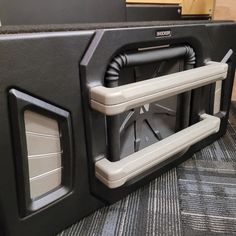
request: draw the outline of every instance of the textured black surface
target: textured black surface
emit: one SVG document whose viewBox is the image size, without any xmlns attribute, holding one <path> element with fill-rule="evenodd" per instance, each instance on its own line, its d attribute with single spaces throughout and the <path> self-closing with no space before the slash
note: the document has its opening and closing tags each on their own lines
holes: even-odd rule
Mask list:
<svg viewBox="0 0 236 236">
<path fill-rule="evenodd" d="M 0 184 L 1 188 L 0 195 L 0 223 L 4 228 L 0 232 L 0 236 L 19 235 L 45 235 L 52 235 L 78 219 L 79 215 L 85 213 L 86 209 L 89 210 L 88 206 L 83 202 L 89 202 L 89 207 L 99 207 L 102 203 L 89 194 L 89 181 L 86 172 L 87 168 L 85 142 L 84 141 L 84 131 L 80 92 L 78 63 L 87 47 L 93 34 L 89 32 L 74 33 L 72 37 L 66 37 L 62 35 L 50 36 L 46 37 L 27 35 L 17 38 L 13 35 L 2 38 L 0 44 L 0 85 L 0 132 L 1 136 L 0 141 Z M 10 88 L 14 88 L 28 94 L 45 102 L 70 112 L 71 116 L 73 133 L 73 144 L 78 143 L 73 149 L 73 193 L 69 193 L 65 196 L 57 201 L 34 214 L 21 218 L 19 214 L 20 200 L 17 193 L 23 195 L 23 187 L 16 184 L 20 177 L 16 173 L 16 160 L 20 155 L 20 151 L 13 148 L 13 138 L 12 133 L 18 132 L 11 126 L 8 94 Z M 64 214 L 65 209 L 70 209 L 70 214 Z M 80 211 L 77 211 L 78 205 L 81 205 Z M 56 221 L 54 216 L 59 216 Z"/>
<path fill-rule="evenodd" d="M 86 23 L 78 24 L 80 23 L 68 24 L 52 24 L 30 25 L 23 25 L 15 26 L 17 25 L 8 26 L 4 26 L 0 27 L 0 34 L 12 34 L 21 33 L 44 32 L 51 32 L 66 31 L 89 30 L 99 29 L 120 28 L 138 27 L 153 26 L 165 26 L 181 25 L 198 24 L 202 25 L 214 23 L 218 23 L 221 24 L 229 22 L 234 22 L 232 21 L 213 21 L 205 20 L 207 21 L 199 20 L 187 20 L 183 21 L 182 20 L 178 21 L 154 21 L 130 22 L 126 22 L 104 23 Z"/>
<path fill-rule="evenodd" d="M 88 217 L 60 233 L 59 236 L 72 235 L 101 235 L 105 236 L 118 235 L 171 235 L 195 236 L 210 235 L 220 236 L 229 235 L 236 235 L 236 139 L 236 119 L 235 121 L 236 107 L 234 103 L 234 110 L 231 110 L 231 116 L 226 135 L 211 145 L 198 152 L 190 159 L 156 179 L 144 187 L 136 191 L 117 203 L 101 209 Z"/>
</svg>

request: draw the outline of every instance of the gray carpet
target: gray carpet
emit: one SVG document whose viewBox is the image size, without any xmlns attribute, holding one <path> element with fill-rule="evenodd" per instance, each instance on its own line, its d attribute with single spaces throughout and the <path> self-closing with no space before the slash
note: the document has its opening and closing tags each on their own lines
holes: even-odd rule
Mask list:
<svg viewBox="0 0 236 236">
<path fill-rule="evenodd" d="M 193 157 L 176 168 L 171 170 L 153 181 L 148 185 L 138 190 L 122 200 L 110 206 L 102 208 L 93 214 L 60 233 L 59 235 L 81 235 L 85 236 L 97 235 L 101 236 L 124 235 L 129 235 L 142 236 L 146 235 L 161 236 L 166 235 L 201 236 L 205 235 L 210 236 L 236 235 L 236 104 L 233 104 L 227 134 L 216 142 L 197 153 Z"/>
</svg>

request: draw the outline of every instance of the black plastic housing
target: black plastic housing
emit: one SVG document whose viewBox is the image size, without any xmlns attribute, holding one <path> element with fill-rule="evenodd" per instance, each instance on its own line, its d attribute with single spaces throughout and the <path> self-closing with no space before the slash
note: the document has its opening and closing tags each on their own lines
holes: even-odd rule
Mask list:
<svg viewBox="0 0 236 236">
<path fill-rule="evenodd" d="M 88 157 L 90 162 L 91 186 L 91 191 L 97 196 L 110 203 L 114 202 L 134 189 L 149 180 L 158 175 L 167 168 L 174 165 L 176 161 L 184 160 L 192 155 L 193 152 L 205 146 L 225 133 L 227 122 L 229 105 L 223 106 L 230 103 L 231 86 L 233 81 L 234 65 L 235 56 L 234 54 L 229 63 L 230 67 L 227 80 L 223 81 L 223 91 L 227 87 L 229 92 L 227 98 L 225 92 L 222 93 L 221 106 L 221 111 L 218 115 L 222 119 L 220 131 L 192 147 L 181 158 L 177 157 L 167 161 L 163 165 L 153 169 L 128 185 L 115 189 L 109 189 L 95 178 L 94 161 L 102 157 L 106 156 L 106 137 L 105 116 L 102 114 L 90 108 L 89 97 L 89 91 L 91 87 L 105 84 L 104 80 L 108 65 L 114 56 L 122 52 L 132 50 L 139 48 L 159 46 L 167 45 L 176 46 L 183 44 L 190 45 L 196 53 L 196 63 L 195 67 L 203 66 L 205 62 L 211 60 L 216 61 L 220 61 L 230 48 L 234 50 L 235 46 L 232 38 L 235 31 L 235 24 L 232 22 L 227 24 L 221 23 L 211 23 L 207 24 L 203 23 L 196 24 L 170 25 L 158 27 L 117 29 L 109 30 L 99 30 L 87 51 L 81 63 L 81 70 L 84 107 L 88 150 Z M 189 125 L 193 124 L 199 121 L 199 114 L 205 112 L 209 114 L 213 114 L 214 85 L 209 85 L 193 90 L 191 95 L 190 120 Z M 166 30 L 171 31 L 171 37 L 155 38 L 156 32 Z M 217 31 L 219 39 L 224 35 L 225 39 L 223 44 L 217 39 Z"/>
<path fill-rule="evenodd" d="M 234 22 L 208 22 L 196 21 L 188 22 L 171 22 L 129 23 L 99 25 L 70 25 L 70 27 L 61 25 L 34 27 L 17 27 L 1 28 L 0 33 L 0 133 L 0 187 L 0 225 L 1 235 L 52 235 L 108 203 L 112 203 L 120 199 L 177 164 L 191 157 L 194 152 L 204 147 L 225 134 L 227 125 L 229 108 L 234 75 L 236 58 L 234 53 L 229 62 L 229 70 L 227 78 L 223 83 L 221 103 L 221 111 L 216 115 L 222 119 L 219 132 L 194 145 L 181 157 L 177 156 L 157 168 L 154 168 L 126 185 L 117 189 L 109 189 L 95 177 L 94 162 L 107 153 L 106 138 L 105 116 L 91 108 L 89 93 L 90 88 L 97 85 L 104 85 L 105 74 L 110 61 L 119 53 L 139 48 L 169 45 L 174 47 L 178 45 L 190 45 L 196 54 L 196 67 L 201 66 L 207 61 L 220 61 L 229 50 L 236 51 L 235 39 L 236 35 L 236 26 Z M 14 125 L 15 125 L 12 103 L 9 98 L 11 89 L 14 89 L 46 103 L 66 111 L 70 114 L 71 132 L 71 152 L 72 184 L 69 191 L 61 197 L 48 203 L 36 211 L 27 211 L 27 216 L 22 215 L 22 209 L 25 209 L 19 197 L 20 191 L 18 171 L 19 165 L 15 162 L 16 156 L 20 151 L 15 145 Z M 190 125 L 199 121 L 199 114 L 204 113 L 213 114 L 213 107 L 215 84 L 192 90 L 190 108 Z M 172 34 L 168 37 L 156 37 L 156 31 L 170 30 Z"/>
</svg>

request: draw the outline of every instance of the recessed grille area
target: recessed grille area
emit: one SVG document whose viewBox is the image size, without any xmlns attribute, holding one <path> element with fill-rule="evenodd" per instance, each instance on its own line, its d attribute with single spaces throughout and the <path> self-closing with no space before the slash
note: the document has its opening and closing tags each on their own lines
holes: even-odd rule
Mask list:
<svg viewBox="0 0 236 236">
<path fill-rule="evenodd" d="M 153 144 L 171 135 L 176 132 L 177 108 L 177 104 L 178 96 L 175 95 L 152 103 L 129 110 L 120 115 L 120 130 L 120 159 L 124 158 L 129 155 Z M 134 68 L 131 67 L 123 68 L 120 73 L 119 82 L 121 86 L 129 83 L 134 83 L 152 78 L 156 78 L 161 76 L 178 72 L 183 69 L 183 60 L 179 59 L 172 59 L 162 62 L 156 62 L 137 66 Z M 181 114 L 182 117 L 187 114 Z M 129 76 L 133 74 L 133 77 Z"/>
<path fill-rule="evenodd" d="M 32 200 L 43 195 L 55 189 L 61 185 L 62 175 L 62 151 L 60 137 L 60 132 L 58 123 L 56 120 L 35 112 L 28 110 L 26 110 L 24 114 L 25 129 L 26 135 L 27 152 L 28 162 L 29 175 L 30 191 L 30 196 Z"/>
</svg>

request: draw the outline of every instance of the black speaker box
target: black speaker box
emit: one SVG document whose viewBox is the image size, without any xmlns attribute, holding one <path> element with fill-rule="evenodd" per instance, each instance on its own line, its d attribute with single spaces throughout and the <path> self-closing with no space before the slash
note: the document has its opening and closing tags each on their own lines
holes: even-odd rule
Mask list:
<svg viewBox="0 0 236 236">
<path fill-rule="evenodd" d="M 1 235 L 52 235 L 101 207 L 117 201 L 179 163 L 192 156 L 194 152 L 204 147 L 225 134 L 227 125 L 235 67 L 236 35 L 236 24 L 230 21 L 175 21 L 173 22 L 158 22 L 56 25 L 7 27 L 0 28 L 0 171 L 0 225 Z"/>
</svg>

